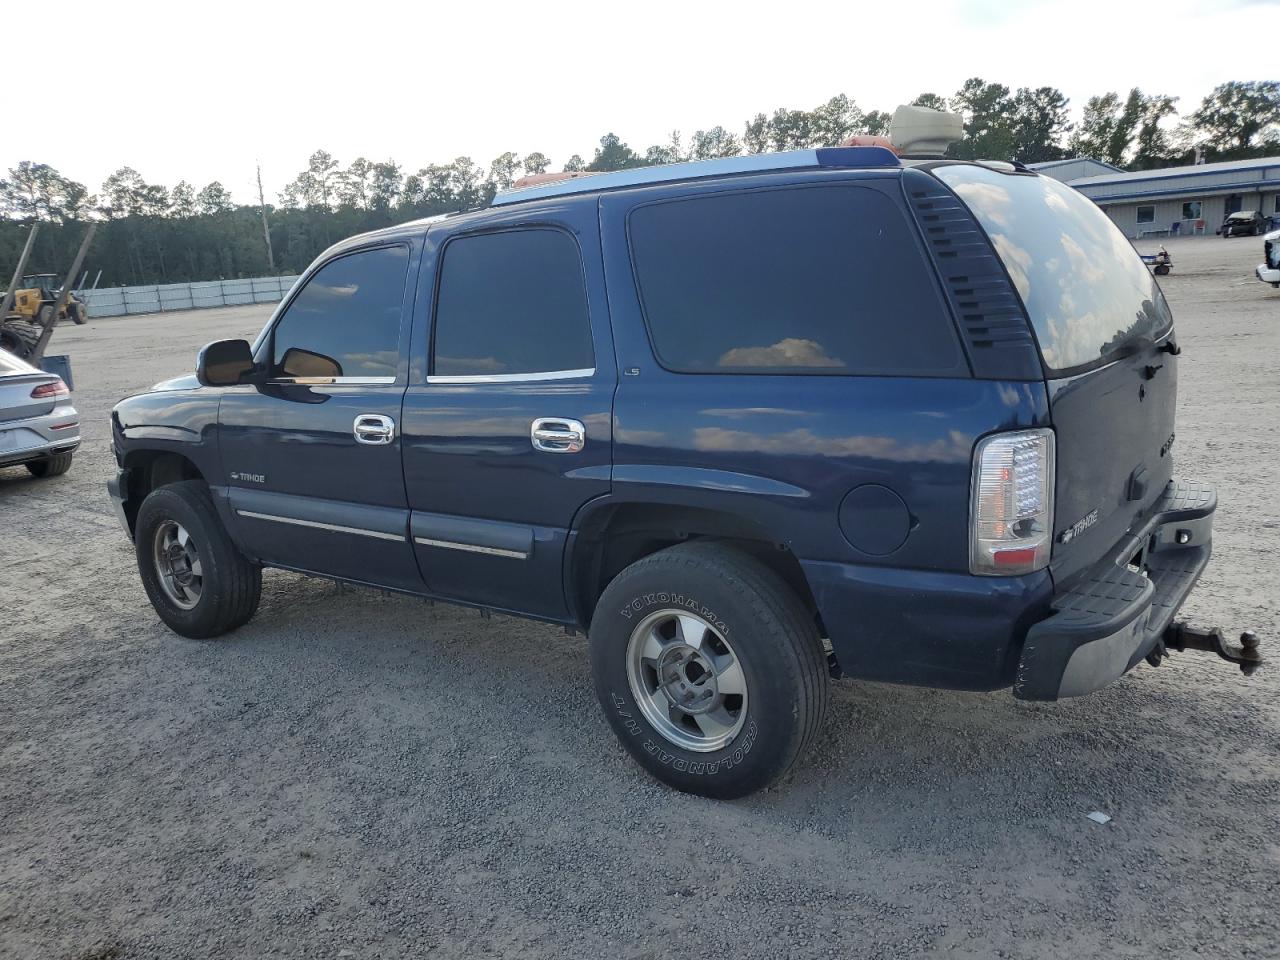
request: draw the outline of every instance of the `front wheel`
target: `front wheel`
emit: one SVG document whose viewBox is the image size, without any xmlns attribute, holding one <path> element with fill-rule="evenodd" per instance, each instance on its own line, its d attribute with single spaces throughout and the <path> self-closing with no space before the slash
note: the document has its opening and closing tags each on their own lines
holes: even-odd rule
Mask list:
<svg viewBox="0 0 1280 960">
<path fill-rule="evenodd" d="M 630 565 L 611 582 L 597 605 L 590 629 L 590 658 L 597 695 L 612 728 L 632 757 L 653 776 L 678 790 L 716 798 L 739 798 L 780 778 L 812 742 L 825 716 L 829 683 L 825 657 L 814 620 L 794 592 L 768 567 L 741 551 L 716 544 L 694 542 L 666 549 Z"/>
<path fill-rule="evenodd" d="M 240 553 L 222 525 L 206 484 L 197 480 L 166 485 L 153 490 L 140 506 L 135 531 L 135 552 L 142 582 L 151 602 L 161 619 L 176 633 L 191 638 L 206 638 L 223 634 L 246 623 L 257 609 L 261 586 L 261 570 Z"/>
</svg>

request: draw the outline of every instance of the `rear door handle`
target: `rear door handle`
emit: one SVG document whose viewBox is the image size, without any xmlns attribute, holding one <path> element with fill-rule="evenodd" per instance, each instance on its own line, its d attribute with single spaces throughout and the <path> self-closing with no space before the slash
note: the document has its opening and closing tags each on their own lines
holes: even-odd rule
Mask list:
<svg viewBox="0 0 1280 960">
<path fill-rule="evenodd" d="M 383 445 L 392 443 L 395 437 L 395 424 L 393 419 L 388 416 L 373 414 L 361 414 L 355 418 L 353 425 L 353 434 L 358 443 L 374 445 Z"/>
<path fill-rule="evenodd" d="M 585 429 L 583 424 L 578 420 L 559 418 L 537 418 L 531 424 L 531 442 L 534 449 L 542 452 L 563 454 L 580 452 L 585 444 Z"/>
</svg>

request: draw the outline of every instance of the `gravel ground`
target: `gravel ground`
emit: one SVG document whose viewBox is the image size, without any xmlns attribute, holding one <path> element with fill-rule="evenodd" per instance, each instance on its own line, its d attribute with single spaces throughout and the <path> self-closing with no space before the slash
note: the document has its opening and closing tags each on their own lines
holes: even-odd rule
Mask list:
<svg viewBox="0 0 1280 960">
<path fill-rule="evenodd" d="M 1054 706 L 1019 703 L 1006 692 L 979 695 L 841 682 L 817 750 L 774 790 L 726 804 L 674 794 L 646 778 L 614 742 L 591 697 L 584 641 L 548 627 L 268 572 L 258 617 L 235 635 L 209 643 L 184 640 L 163 629 L 147 602 L 103 487 L 110 471 L 108 412 L 117 398 L 191 367 L 199 343 L 256 332 L 268 311 L 251 307 L 103 321 L 57 330 L 52 350 L 73 355 L 86 443 L 68 476 L 33 482 L 22 469 L 0 470 L 0 604 L 0 956 L 25 958 L 530 956 L 733 957 L 1277 957 L 1280 868 L 1280 666 L 1243 679 L 1233 666 L 1192 653 L 1136 671 L 1100 694 Z M 1182 397 L 1176 452 L 1182 472 L 1218 482 L 1215 558 L 1184 611 L 1197 622 L 1277 636 L 1280 293 L 1251 279 L 1259 241 L 1174 240 L 1175 271 L 1163 284 L 1179 321 Z M 1096 809 L 1115 818 L 1101 827 L 1085 817 Z"/>
</svg>

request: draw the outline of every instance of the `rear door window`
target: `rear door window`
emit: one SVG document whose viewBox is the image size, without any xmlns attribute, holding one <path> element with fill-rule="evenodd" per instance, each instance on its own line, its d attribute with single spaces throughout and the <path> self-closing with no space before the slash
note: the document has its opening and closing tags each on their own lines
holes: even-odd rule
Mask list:
<svg viewBox="0 0 1280 960">
<path fill-rule="evenodd" d="M 966 375 L 967 369 L 951 319 L 908 221 L 892 200 L 873 189 L 846 184 L 723 193 L 654 203 L 631 211 L 628 228 L 638 286 L 655 353 L 664 367 L 677 372 L 700 373 Z"/>
<path fill-rule="evenodd" d="M 433 375 L 447 377 L 502 378 L 540 374 L 589 371 L 595 365 L 582 262 L 576 241 L 568 234 L 552 228 L 527 228 L 456 238 L 444 248 L 434 332 Z"/>
<path fill-rule="evenodd" d="M 967 204 L 989 236 L 1030 316 L 1045 365 L 1058 375 L 1068 375 L 1108 361 L 1128 345 L 1145 337 L 1156 339 L 1171 327 L 1171 314 L 1155 280 L 1126 237 L 1094 203 L 1074 189 L 1048 177 L 1003 173 L 977 165 L 957 164 L 934 168 L 933 173 L 950 186 Z"/>
</svg>

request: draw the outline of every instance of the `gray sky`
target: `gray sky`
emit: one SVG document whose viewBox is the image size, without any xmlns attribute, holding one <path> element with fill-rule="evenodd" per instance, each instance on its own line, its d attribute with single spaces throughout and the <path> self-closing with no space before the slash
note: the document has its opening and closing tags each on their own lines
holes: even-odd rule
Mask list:
<svg viewBox="0 0 1280 960">
<path fill-rule="evenodd" d="M 108 173 L 127 163 L 153 183 L 221 181 L 240 202 L 250 201 L 255 160 L 261 160 L 269 199 L 302 168 L 313 149 L 325 148 L 344 164 L 357 156 L 398 161 L 406 173 L 465 154 L 484 166 L 504 150 L 545 152 L 556 170 L 572 152 L 589 159 L 600 135 L 613 130 L 636 150 L 719 123 L 738 135 L 749 116 L 783 106 L 808 109 L 843 91 L 865 109 L 890 109 L 926 90 L 949 96 L 971 75 L 1015 87 L 1057 85 L 1070 99 L 1076 116 L 1089 95 L 1132 87 L 1181 97 L 1179 108 L 1188 113 L 1213 86 L 1226 80 L 1276 79 L 1280 67 L 1263 68 L 1280 20 L 1280 0 L 965 0 L 953 3 L 706 3 L 657 0 L 628 4 L 553 0 L 544 4 L 410 4 L 331 2 L 110 3 L 74 1 L 41 6 L 41 22 L 72 24 L 68 54 L 49 71 L 42 64 L 24 73 L 31 106 L 48 119 L 70 109 L 72 136 L 51 136 L 55 124 L 18 122 L 25 135 L 0 139 L 0 168 L 27 159 L 49 163 L 95 192 Z"/>
</svg>

